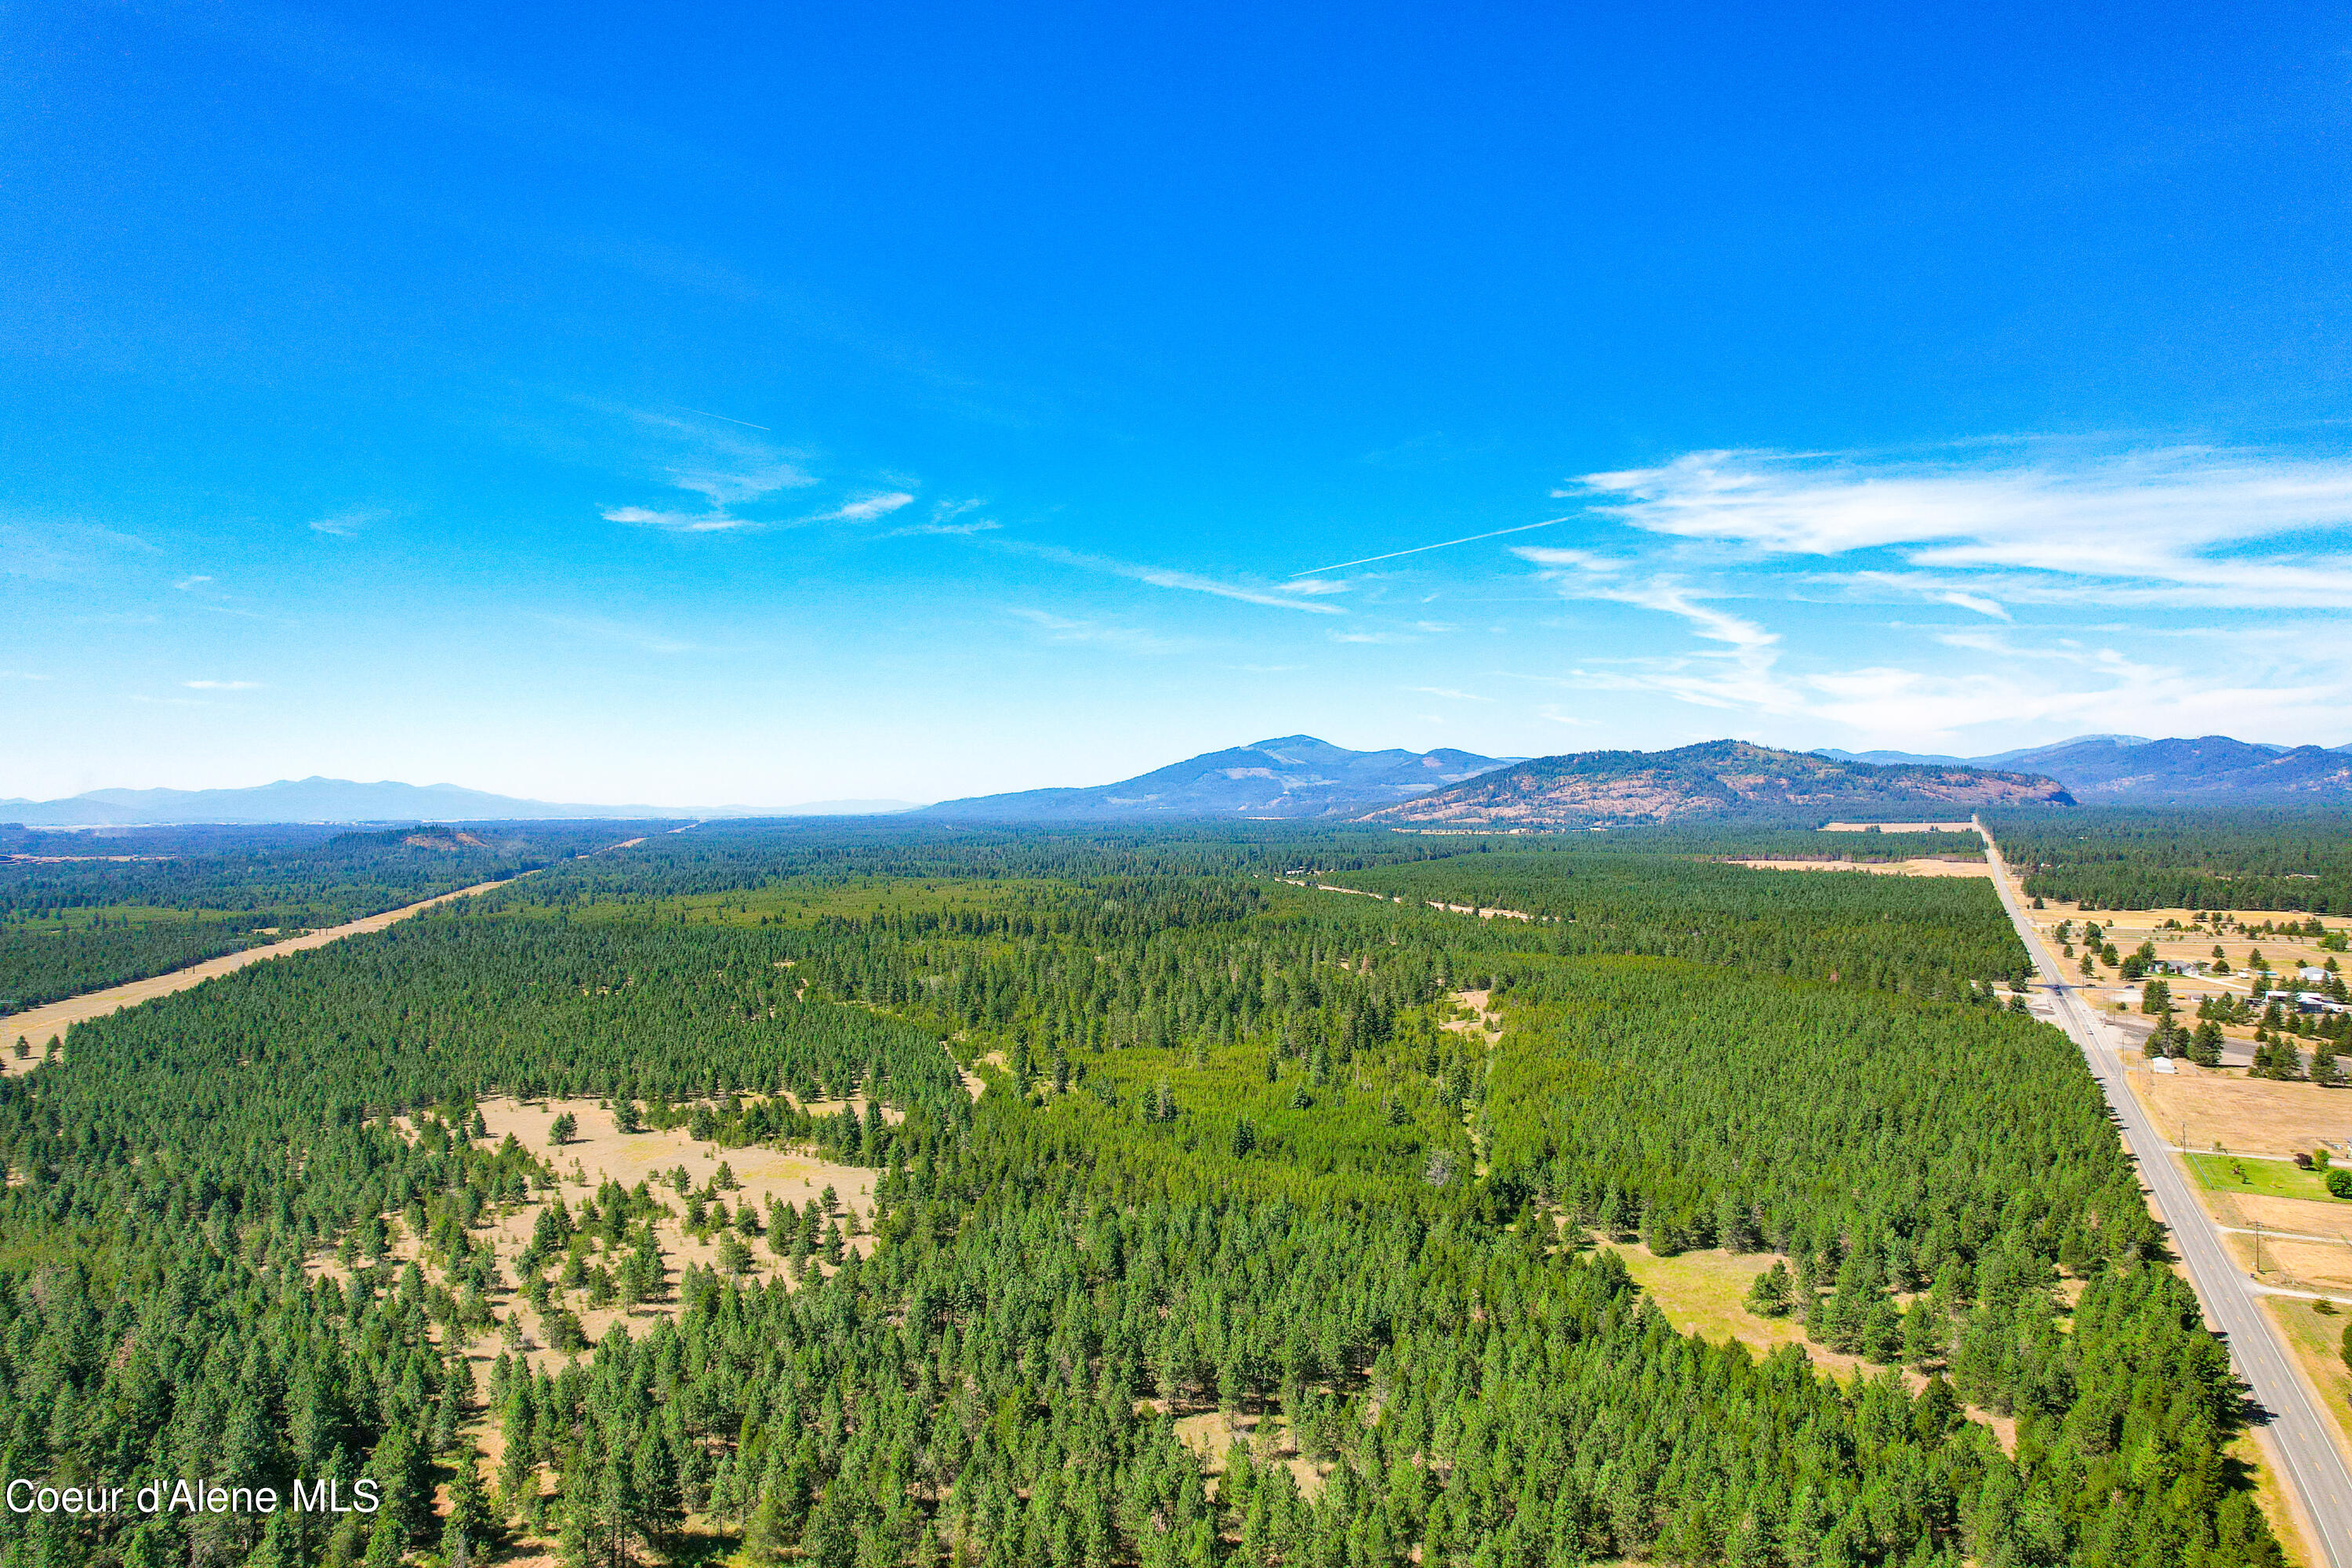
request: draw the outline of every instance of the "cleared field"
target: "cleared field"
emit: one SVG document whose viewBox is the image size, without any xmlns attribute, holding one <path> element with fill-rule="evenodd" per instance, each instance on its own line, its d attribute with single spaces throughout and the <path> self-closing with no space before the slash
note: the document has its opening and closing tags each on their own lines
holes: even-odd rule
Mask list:
<svg viewBox="0 0 2352 1568">
<path fill-rule="evenodd" d="M 2352 1090 L 2244 1077 L 2238 1069 L 2207 1069 L 2181 1061 L 2173 1075 L 2158 1075 L 2137 1067 L 2128 1074 L 2130 1083 L 2165 1137 L 2179 1146 L 2210 1152 L 2217 1142 L 2223 1151 L 2287 1155 L 2331 1145 L 2340 1151 L 2352 1137 Z"/>
<path fill-rule="evenodd" d="M 1801 1344 L 1821 1365 L 1839 1365 L 1845 1373 L 1867 1364 L 1859 1360 L 1807 1344 L 1801 1328 L 1792 1319 L 1759 1317 L 1741 1304 L 1751 1283 L 1778 1259 L 1771 1253 L 1733 1254 L 1716 1249 L 1685 1252 L 1669 1259 L 1657 1257 L 1644 1245 L 1611 1243 L 1604 1247 L 1619 1256 L 1636 1282 L 1654 1300 L 1678 1331 L 1698 1333 L 1717 1344 L 1737 1340 L 1763 1353 L 1785 1344 Z"/>
<path fill-rule="evenodd" d="M 2259 1241 L 2260 1269 L 2255 1268 L 2256 1237 L 2237 1232 L 2227 1233 L 2222 1239 L 2240 1267 L 2263 1284 L 2286 1289 L 2306 1290 L 2352 1299 L 2352 1245 L 2279 1237 L 2265 1226 Z"/>
</svg>

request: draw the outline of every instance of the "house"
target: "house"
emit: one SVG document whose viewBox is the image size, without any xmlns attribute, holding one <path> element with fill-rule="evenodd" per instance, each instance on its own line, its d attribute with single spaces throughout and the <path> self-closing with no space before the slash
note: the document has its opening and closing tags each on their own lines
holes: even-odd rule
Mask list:
<svg viewBox="0 0 2352 1568">
<path fill-rule="evenodd" d="M 2160 1057 L 2153 1059 L 2151 1065 L 2153 1072 L 2159 1074 L 2177 1074 L 2178 1069 L 2176 1062 L 2169 1057 Z"/>
</svg>

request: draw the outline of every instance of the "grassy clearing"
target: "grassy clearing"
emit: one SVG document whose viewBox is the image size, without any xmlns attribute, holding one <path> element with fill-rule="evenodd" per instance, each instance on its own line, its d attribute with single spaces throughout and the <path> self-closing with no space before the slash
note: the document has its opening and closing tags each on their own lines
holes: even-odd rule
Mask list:
<svg viewBox="0 0 2352 1568">
<path fill-rule="evenodd" d="M 2197 1153 L 2185 1156 L 2189 1166 L 2208 1190 L 2233 1194 L 2249 1194 L 2329 1203 L 2340 1202 L 2328 1193 L 2321 1172 L 2303 1170 L 2279 1160 L 2240 1159 L 2228 1154 Z"/>
<path fill-rule="evenodd" d="M 2281 1154 L 2315 1150 L 2324 1142 L 2339 1142 L 2352 1136 L 2352 1092 L 2304 1083 L 2282 1082 L 2204 1070 L 2184 1062 L 2174 1075 L 2158 1076 L 2137 1067 L 2128 1075 L 2132 1085 L 2165 1138 L 2186 1147 L 2210 1151 L 2217 1142 L 2222 1149 Z"/>
<path fill-rule="evenodd" d="M 1742 1303 L 1752 1282 L 1776 1260 L 1772 1254 L 1734 1254 L 1716 1249 L 1685 1252 L 1672 1258 L 1659 1258 L 1642 1245 L 1612 1245 L 1633 1278 L 1657 1303 L 1678 1331 L 1697 1333 L 1717 1344 L 1737 1340 L 1763 1353 L 1788 1343 L 1805 1343 L 1801 1329 L 1792 1319 L 1770 1319 L 1749 1312 Z"/>
</svg>

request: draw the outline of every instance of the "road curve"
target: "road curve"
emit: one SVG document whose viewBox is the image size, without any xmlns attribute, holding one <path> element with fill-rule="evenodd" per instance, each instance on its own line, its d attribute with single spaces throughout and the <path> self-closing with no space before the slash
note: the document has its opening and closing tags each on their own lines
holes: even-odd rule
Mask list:
<svg viewBox="0 0 2352 1568">
<path fill-rule="evenodd" d="M 2051 985 L 2059 1023 L 2080 1046 L 2114 1112 L 2212 1327 L 2225 1339 L 2236 1370 L 2271 1419 L 2268 1436 L 2283 1484 L 2297 1500 L 2328 1568 L 2352 1568 L 2352 1476 L 2330 1434 L 2327 1416 L 2292 1363 L 2291 1354 L 2259 1303 L 2260 1288 L 2244 1275 L 2228 1252 L 2216 1226 L 2127 1084 L 2113 1032 L 2068 982 L 2018 899 L 1992 837 L 1978 821 L 2000 897 L 2036 966 Z"/>
</svg>

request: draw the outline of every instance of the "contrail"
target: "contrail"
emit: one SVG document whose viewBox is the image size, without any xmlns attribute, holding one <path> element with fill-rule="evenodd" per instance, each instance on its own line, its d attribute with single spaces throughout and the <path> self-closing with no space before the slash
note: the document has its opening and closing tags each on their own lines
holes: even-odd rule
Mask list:
<svg viewBox="0 0 2352 1568">
<path fill-rule="evenodd" d="M 1309 569 L 1291 574 L 1292 579 L 1318 573 L 1340 569 L 1455 545 L 1554 525 L 1572 520 L 1572 515 L 1436 543 L 1397 551 L 1353 561 Z"/>
<path fill-rule="evenodd" d="M 769 427 L 707 411 L 689 408 L 686 408 L 687 412 L 718 419 L 769 433 L 772 433 Z"/>
</svg>

